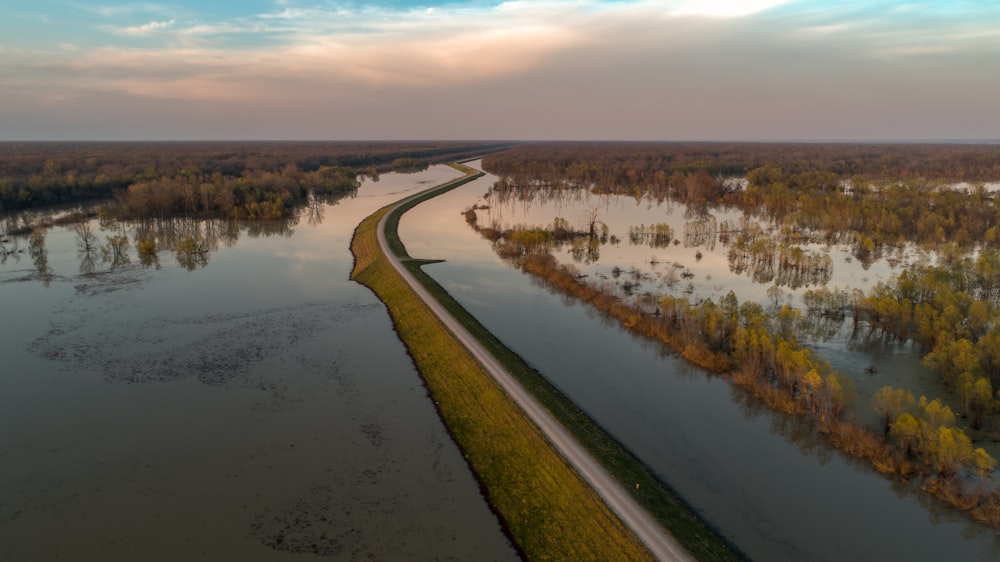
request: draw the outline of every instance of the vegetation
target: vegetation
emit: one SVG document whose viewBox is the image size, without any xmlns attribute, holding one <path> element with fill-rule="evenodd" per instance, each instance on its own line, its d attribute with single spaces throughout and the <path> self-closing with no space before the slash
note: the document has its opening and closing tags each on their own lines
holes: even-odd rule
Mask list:
<svg viewBox="0 0 1000 562">
<path fill-rule="evenodd" d="M 729 247 L 728 258 L 731 271 L 738 273 L 748 273 L 755 283 L 773 283 L 777 286 L 787 286 L 793 289 L 811 285 L 824 285 L 831 279 L 833 271 L 832 259 L 829 255 L 810 252 L 803 250 L 797 245 L 777 240 L 764 231 L 757 222 L 745 221 L 737 229 L 724 223 L 722 229 Z"/>
<path fill-rule="evenodd" d="M 341 176 L 364 174 L 376 176 L 379 170 L 386 171 L 396 161 L 412 166 L 415 162 L 434 163 L 507 147 L 510 143 L 454 142 L 234 142 L 60 143 L 0 143 L 0 212 L 33 207 L 90 200 L 107 199 L 138 184 L 136 197 L 141 209 L 132 210 L 144 216 L 171 210 L 184 203 L 184 213 L 227 217 L 235 208 L 238 218 L 267 218 L 283 212 L 275 207 L 285 192 L 295 195 L 298 190 L 325 192 L 342 188 Z M 144 193 L 165 186 L 178 193 L 154 204 L 146 200 L 159 194 Z M 247 203 L 257 203 L 260 209 L 246 208 Z"/>
<path fill-rule="evenodd" d="M 239 220 L 272 220 L 284 217 L 291 213 L 292 203 L 308 198 L 337 197 L 354 194 L 359 184 L 352 168 L 323 166 L 312 172 L 303 173 L 296 166 L 288 165 L 278 173 L 255 171 L 244 172 L 240 177 L 224 176 L 218 172 L 208 175 L 188 173 L 174 177 L 135 182 L 125 190 L 116 192 L 117 215 L 129 218 L 159 218 L 182 215 L 195 216 L 226 217 Z"/>
<path fill-rule="evenodd" d="M 385 207 L 360 224 L 351 243 L 356 262 L 352 277 L 370 288 L 386 303 L 397 330 L 418 367 L 442 417 L 485 489 L 489 499 L 519 549 L 528 559 L 631 560 L 650 559 L 649 555 L 595 494 L 551 447 L 535 426 L 527 419 L 396 273 L 378 247 L 375 230 L 380 219 L 389 209 Z"/>
<path fill-rule="evenodd" d="M 850 414 L 855 399 L 852 382 L 816 357 L 795 338 L 802 313 L 785 305 L 772 314 L 753 302 L 739 303 L 732 291 L 717 303 L 710 299 L 694 304 L 683 298 L 664 296 L 657 300 L 630 301 L 615 294 L 614 290 L 586 282 L 572 265 L 559 264 L 546 247 L 513 251 L 503 246 L 519 244 L 511 231 L 495 239 L 499 252 L 522 270 L 545 281 L 553 289 L 589 304 L 634 333 L 666 344 L 686 359 L 712 373 L 724 375 L 775 410 L 812 419 L 831 444 L 853 456 L 868 460 L 877 470 L 907 479 L 917 476 L 924 478 L 924 488 L 956 507 L 972 511 L 975 518 L 997 528 L 1000 522 L 992 508 L 1000 503 L 1000 491 L 984 492 L 984 479 L 997 463 L 982 448 L 974 448 L 968 435 L 955 425 L 955 415 L 937 400 L 916 399 L 911 395 L 896 396 L 894 389 L 883 389 L 874 406 L 887 422 L 886 439 L 854 421 Z M 974 383 L 970 403 L 987 399 L 976 394 Z"/>
<path fill-rule="evenodd" d="M 777 221 L 788 237 L 827 243 L 840 242 L 852 244 L 856 257 L 866 265 L 906 241 L 934 247 L 946 243 L 963 248 L 979 243 L 1000 247 L 1000 231 L 996 226 L 1000 213 L 997 199 L 981 183 L 1000 179 L 1000 145 L 877 145 L 653 143 L 573 144 L 552 143 L 520 146 L 484 159 L 484 169 L 500 177 L 496 190 L 501 193 L 531 192 L 571 189 L 682 202 L 695 211 L 709 205 L 735 206 L 750 215 Z M 952 182 L 968 182 L 965 190 L 952 189 Z"/>
<path fill-rule="evenodd" d="M 629 229 L 628 238 L 631 245 L 647 245 L 652 248 L 664 248 L 669 246 L 674 239 L 674 233 L 672 227 L 668 224 L 662 223 L 648 225 L 640 224 Z"/>
<path fill-rule="evenodd" d="M 1000 493 L 985 486 L 996 463 L 957 423 L 958 416 L 941 401 L 887 386 L 875 396 L 872 405 L 883 421 L 881 431 L 855 422 L 852 382 L 815 356 L 797 339 L 820 319 L 835 323 L 851 317 L 856 334 L 913 341 L 926 350 L 925 363 L 941 373 L 943 383 L 954 390 L 974 436 L 1000 436 L 1000 341 L 996 318 L 1000 292 L 997 223 L 1000 211 L 996 198 L 981 185 L 957 189 L 947 182 L 1000 179 L 1000 148 L 978 146 L 834 146 L 614 144 L 592 145 L 526 145 L 485 159 L 484 168 L 501 176 L 490 196 L 528 200 L 574 189 L 687 203 L 684 244 L 712 246 L 716 239 L 729 246 L 730 269 L 777 288 L 827 284 L 834 268 L 830 256 L 800 248 L 801 243 L 847 243 L 864 266 L 907 243 L 937 249 L 943 264 L 909 269 L 866 295 L 859 291 L 820 288 L 804 292 L 807 314 L 776 301 L 769 310 L 753 302 L 738 302 L 733 292 L 717 302 L 647 294 L 633 298 L 629 282 L 619 288 L 586 278 L 573 265 L 560 265 L 551 253 L 562 243 L 557 224 L 542 228 L 522 224 L 503 232 L 478 225 L 474 208 L 465 219 L 494 244 L 498 254 L 559 292 L 585 301 L 636 334 L 661 341 L 694 364 L 728 377 L 772 408 L 810 419 L 832 444 L 886 472 L 905 479 L 920 478 L 924 489 L 996 528 L 1000 526 Z M 631 226 L 628 241 L 656 248 L 679 242 L 667 224 Z M 744 219 L 717 224 L 706 209 L 714 205 L 743 209 Z M 959 257 L 961 250 L 977 248 L 973 257 Z M 775 225 L 765 231 L 755 218 Z M 745 181 L 727 179 L 725 175 L 745 175 Z"/>
<path fill-rule="evenodd" d="M 233 244 L 243 230 L 251 235 L 287 235 L 303 216 L 313 225 L 322 221 L 323 205 L 357 193 L 359 173 L 378 181 L 379 169 L 422 169 L 435 162 L 465 154 L 477 154 L 505 147 L 511 143 L 429 142 L 206 142 L 198 143 L 0 143 L 0 261 L 19 260 L 27 240 L 37 275 L 47 283 L 52 277 L 44 244 L 47 227 L 69 223 L 77 234 L 81 273 L 94 274 L 100 262 L 114 268 L 130 264 L 129 249 L 134 245 L 141 265 L 159 267 L 159 251 L 173 251 L 180 265 L 190 270 L 207 265 L 209 254 L 221 241 Z M 69 213 L 53 204 L 102 200 L 99 212 L 81 206 Z M 100 230 L 108 233 L 101 241 L 88 222 L 100 214 Z"/>
<path fill-rule="evenodd" d="M 410 173 L 422 171 L 429 166 L 429 161 L 421 158 L 396 158 L 390 164 L 389 169 L 396 172 Z"/>
<path fill-rule="evenodd" d="M 594 187 L 603 192 L 633 195 L 636 185 L 643 191 L 688 202 L 709 195 L 709 191 L 732 190 L 714 181 L 717 177 L 746 177 L 751 170 L 771 165 L 781 168 L 786 175 L 800 177 L 800 182 L 835 188 L 839 178 L 881 179 L 891 177 L 907 182 L 914 180 L 972 182 L 996 181 L 1000 176 L 1000 146 L 967 144 L 876 144 L 649 142 L 552 142 L 524 144 L 489 156 L 483 160 L 485 170 L 502 178 L 529 178 L 538 186 L 563 185 L 569 181 L 579 187 Z"/>
</svg>

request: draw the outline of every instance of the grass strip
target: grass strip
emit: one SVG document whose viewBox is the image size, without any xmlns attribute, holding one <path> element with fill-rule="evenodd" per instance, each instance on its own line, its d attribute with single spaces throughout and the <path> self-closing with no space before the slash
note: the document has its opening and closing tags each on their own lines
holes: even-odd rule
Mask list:
<svg viewBox="0 0 1000 562">
<path fill-rule="evenodd" d="M 539 373 L 486 329 L 436 282 L 420 268 L 427 263 L 415 260 L 404 264 L 440 303 L 510 371 L 574 436 L 605 468 L 655 519 L 659 521 L 692 556 L 701 561 L 739 561 L 747 559 L 736 548 L 722 537 L 687 505 L 681 497 L 655 477 L 645 465 Z"/>
<path fill-rule="evenodd" d="M 529 560 L 652 560 L 651 556 L 592 490 L 552 447 L 536 427 L 507 396 L 401 278 L 380 250 L 376 236 L 377 223 L 390 208 L 386 207 L 367 218 L 356 228 L 351 247 L 356 260 L 352 278 L 370 288 L 387 306 L 397 331 L 418 368 L 443 420 L 483 487 L 489 502 L 522 555 Z M 394 225 L 403 210 L 397 209 Z M 459 181 L 471 181 L 471 176 Z"/>
</svg>

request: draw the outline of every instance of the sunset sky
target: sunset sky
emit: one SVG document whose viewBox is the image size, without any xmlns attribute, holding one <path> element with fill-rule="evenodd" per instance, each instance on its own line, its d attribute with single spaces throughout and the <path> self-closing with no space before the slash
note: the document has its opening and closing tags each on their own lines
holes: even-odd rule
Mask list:
<svg viewBox="0 0 1000 562">
<path fill-rule="evenodd" d="M 587 0 L 412 2 L 399 0 L 374 3 L 305 0 L 181 1 L 120 3 L 86 0 L 5 1 L 0 8 L 0 140 L 299 139 L 912 140 L 916 139 L 1000 139 L 1000 2 L 749 1 L 603 1 Z"/>
</svg>

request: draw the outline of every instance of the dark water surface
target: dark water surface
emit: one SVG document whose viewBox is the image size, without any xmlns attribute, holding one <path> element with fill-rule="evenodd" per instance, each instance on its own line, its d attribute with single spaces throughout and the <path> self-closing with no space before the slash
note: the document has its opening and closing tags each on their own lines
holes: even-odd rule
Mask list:
<svg viewBox="0 0 1000 562">
<path fill-rule="evenodd" d="M 222 240 L 203 265 L 182 268 L 172 251 L 159 252 L 160 267 L 141 265 L 133 246 L 129 263 L 113 267 L 99 258 L 92 274 L 82 274 L 76 234 L 66 226 L 47 229 L 44 273 L 21 241 L 22 252 L 0 264 L 0 354 L 0 560 L 312 560 L 323 556 L 338 560 L 513 560 L 515 555 L 459 453 L 443 427 L 382 306 L 368 290 L 348 280 L 352 259 L 348 246 L 354 228 L 364 216 L 407 193 L 459 175 L 451 168 L 437 166 L 414 175 L 387 174 L 377 183 L 366 182 L 355 197 L 342 200 L 271 235 Z M 107 235 L 94 220 L 92 226 L 102 242 Z"/>
<path fill-rule="evenodd" d="M 461 212 L 476 204 L 495 180 L 490 175 L 423 204 L 404 215 L 399 230 L 411 256 L 448 260 L 424 268 L 497 336 L 526 359 L 644 461 L 752 559 L 764 561 L 842 560 L 981 561 L 1000 559 L 1000 546 L 993 534 L 909 486 L 893 482 L 824 445 L 822 438 L 799 420 L 767 411 L 722 380 L 708 378 L 701 372 L 606 323 L 587 308 L 550 293 L 499 260 L 488 244 L 466 225 Z M 536 206 L 509 220 L 516 223 L 532 212 L 543 213 Z M 561 204 L 555 216 L 577 218 Z M 526 224 L 549 224 L 550 215 Z M 670 251 L 693 253 L 694 249 L 678 248 Z"/>
</svg>

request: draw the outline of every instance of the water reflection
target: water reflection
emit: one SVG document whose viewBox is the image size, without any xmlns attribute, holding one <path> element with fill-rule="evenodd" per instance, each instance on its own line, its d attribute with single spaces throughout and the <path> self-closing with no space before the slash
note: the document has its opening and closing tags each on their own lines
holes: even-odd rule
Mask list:
<svg viewBox="0 0 1000 562">
<path fill-rule="evenodd" d="M 311 227 L 323 225 L 327 209 L 344 199 L 356 197 L 356 191 L 347 194 L 324 196 L 310 195 L 306 202 L 286 218 L 269 220 L 247 221 L 219 218 L 173 217 L 120 220 L 105 212 L 97 205 L 77 206 L 59 210 L 32 210 L 6 216 L 0 222 L 0 266 L 11 260 L 19 262 L 26 246 L 37 279 L 48 287 L 56 273 L 49 261 L 47 238 L 53 229 L 64 227 L 73 234 L 79 274 L 90 275 L 101 272 L 111 272 L 130 266 L 137 260 L 143 268 L 162 268 L 161 255 L 171 253 L 178 266 L 190 271 L 207 267 L 213 254 L 223 247 L 228 248 L 235 246 L 243 235 L 251 238 L 268 237 L 291 238 L 301 221 Z M 73 275 L 68 271 L 61 271 L 62 275 Z"/>
<path fill-rule="evenodd" d="M 599 245 L 578 241 L 555 245 L 556 250 L 583 268 L 580 275 L 608 275 L 612 268 L 640 267 L 657 277 L 648 265 L 675 262 L 691 270 L 702 283 L 677 284 L 671 274 L 649 290 L 708 299 L 734 287 L 740 299 L 762 302 L 767 284 L 789 288 L 799 297 L 805 289 L 837 284 L 867 289 L 896 269 L 917 260 L 934 259 L 934 255 L 912 245 L 878 245 L 851 232 L 819 232 L 788 225 L 777 216 L 704 204 L 685 204 L 674 201 L 597 193 L 564 183 L 540 181 L 517 183 L 498 178 L 472 210 L 482 231 L 498 231 L 552 225 L 554 219 L 566 221 L 573 227 L 586 232 L 596 209 L 600 213 L 600 225 L 606 232 Z M 642 248 L 654 251 L 652 256 L 639 253 Z"/>
<path fill-rule="evenodd" d="M 21 251 L 18 246 L 18 242 L 16 238 L 12 239 L 4 235 L 0 234 L 0 265 L 5 264 L 9 258 L 14 257 L 16 258 L 17 254 Z"/>
<path fill-rule="evenodd" d="M 531 194 L 516 190 L 510 201 L 501 201 L 488 178 L 418 207 L 405 215 L 400 234 L 416 255 L 432 254 L 445 262 L 426 269 L 466 308 L 632 450 L 756 560 L 937 559 L 995 560 L 1000 550 L 990 533 L 910 484 L 887 480 L 865 465 L 829 447 L 811 425 L 793 417 L 773 413 L 748 394 L 673 359 L 660 343 L 626 334 L 616 320 L 539 281 L 508 269 L 471 228 L 462 235 L 460 218 L 448 228 L 439 217 L 468 211 L 474 204 L 477 223 L 498 229 L 553 224 L 553 217 L 568 217 L 575 229 L 586 230 L 585 210 L 598 203 L 610 232 L 597 264 L 576 263 L 566 246 L 554 246 L 555 256 L 598 283 L 631 284 L 635 300 L 642 303 L 670 282 L 677 293 L 697 284 L 696 297 L 735 291 L 743 302 L 751 300 L 773 308 L 805 295 L 806 288 L 753 283 L 751 276 L 731 272 L 727 253 L 740 228 L 730 229 L 730 240 L 715 239 L 718 247 L 673 245 L 654 249 L 645 244 L 610 243 L 615 234 L 627 236 L 629 226 L 667 223 L 677 233 L 684 233 L 686 221 L 700 221 L 688 231 L 712 230 L 704 219 L 686 214 L 682 205 L 651 207 L 626 197 L 606 198 L 584 192 L 566 193 L 542 185 L 542 198 L 526 202 Z M 864 397 L 900 370 L 919 378 L 919 360 L 903 354 L 880 357 L 880 371 L 872 376 L 860 370 L 873 359 L 844 349 L 852 327 L 842 316 L 817 314 L 798 318 L 816 334 L 818 352 L 838 351 L 836 369 L 852 365 L 868 386 L 858 386 Z M 829 247 L 808 242 L 800 244 L 806 256 L 829 255 L 835 265 L 828 283 L 849 287 L 869 287 L 892 269 L 876 260 L 868 271 L 854 259 L 848 246 Z M 715 209 L 716 228 L 764 223 Z M 778 246 L 794 242 L 795 232 L 770 231 Z M 775 251 L 775 274 L 778 278 L 780 249 Z M 867 354 L 886 354 L 885 350 L 869 349 Z M 476 191 L 489 189 L 478 199 Z"/>
<path fill-rule="evenodd" d="M 684 227 L 684 241 L 685 247 L 704 247 L 709 250 L 714 250 L 716 241 L 718 238 L 718 223 L 716 217 L 706 212 L 701 214 L 696 219 L 687 221 Z"/>
<path fill-rule="evenodd" d="M 29 236 L 29 254 L 31 257 L 36 271 L 39 278 L 47 288 L 51 282 L 53 273 L 48 260 L 48 251 L 46 247 L 46 232 L 43 230 L 33 230 Z"/>
<path fill-rule="evenodd" d="M 379 184 L 365 186 L 365 197 L 331 206 L 318 202 L 290 220 L 253 223 L 200 219 L 170 219 L 129 222 L 101 221 L 94 212 L 70 222 L 36 212 L 0 219 L 5 261 L 0 270 L 0 299 L 8 322 L 0 323 L 5 364 L 0 370 L 0 410 L 10 431 L 0 431 L 1 491 L 0 560 L 72 559 L 114 561 L 162 559 L 272 561 L 320 558 L 498 560 L 517 559 L 461 456 L 437 416 L 381 304 L 367 289 L 347 279 L 353 262 L 348 248 L 353 227 L 364 217 L 424 181 L 440 183 L 459 175 L 454 169 L 437 166 L 418 176 L 383 175 Z M 186 239 L 193 243 L 191 275 L 176 258 Z M 125 233 L 128 244 L 110 252 L 107 264 L 101 247 Z M 44 286 L 38 269 L 51 274 L 51 287 Z"/>
<path fill-rule="evenodd" d="M 77 237 L 77 253 L 80 260 L 80 273 L 85 274 L 93 274 L 96 270 L 99 245 L 98 236 L 94 231 L 92 225 L 88 222 L 77 223 L 72 225 L 72 229 Z"/>
</svg>

